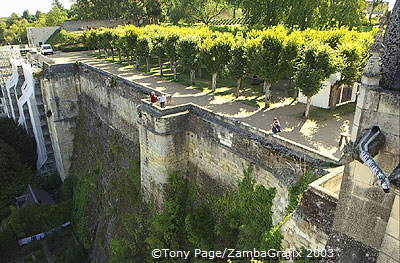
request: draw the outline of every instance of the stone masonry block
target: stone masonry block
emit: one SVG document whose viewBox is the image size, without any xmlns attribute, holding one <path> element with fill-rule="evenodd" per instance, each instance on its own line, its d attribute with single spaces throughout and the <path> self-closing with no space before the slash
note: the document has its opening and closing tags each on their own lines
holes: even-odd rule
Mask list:
<svg viewBox="0 0 400 263">
<path fill-rule="evenodd" d="M 396 239 L 389 235 L 385 235 L 384 239 L 381 246 L 380 251 L 381 251 L 388 255 L 392 258 L 397 262 L 400 262 L 400 243 L 399 239 Z"/>
<path fill-rule="evenodd" d="M 396 261 L 393 257 L 389 256 L 391 254 L 386 254 L 382 252 L 381 252 L 378 257 L 377 262 L 378 263 L 397 263 L 400 261 Z"/>
<path fill-rule="evenodd" d="M 365 165 L 357 161 L 355 161 L 353 173 L 353 178 L 357 183 L 357 184 L 361 186 L 368 187 L 372 186 L 374 181 L 374 177 L 370 169 Z"/>
<path fill-rule="evenodd" d="M 387 176 L 390 174 L 399 163 L 400 159 L 400 155 L 394 155 L 394 154 L 390 152 L 382 151 L 379 155 L 374 158 L 380 167 Z"/>
<path fill-rule="evenodd" d="M 365 87 L 361 86 L 360 90 L 360 94 L 358 98 L 358 100 L 357 107 L 361 109 L 367 109 L 371 111 L 377 111 L 379 103 L 379 91 L 376 89 L 372 89 L 368 87 Z"/>
<path fill-rule="evenodd" d="M 398 137 L 400 134 L 399 128 L 400 126 L 400 117 L 399 115 L 384 113 L 379 112 L 376 116 L 376 120 L 377 124 L 381 129 L 384 133 L 389 133 L 394 135 Z"/>
<path fill-rule="evenodd" d="M 386 231 L 387 222 L 379 218 L 377 218 L 374 230 L 373 231 L 377 233 L 385 233 Z"/>
<path fill-rule="evenodd" d="M 389 218 L 391 212 L 391 208 L 384 207 L 377 203 L 369 200 L 370 201 L 366 201 L 363 208 L 362 209 L 364 214 L 371 218 L 375 218 L 375 220 L 370 220 L 372 221 L 376 221 L 376 218 L 380 218 L 385 221 L 387 222 Z"/>
<path fill-rule="evenodd" d="M 400 117 L 400 93 L 388 92 L 381 93 L 381 98 L 379 102 L 378 112 L 386 114 L 395 115 L 397 115 L 399 119 Z"/>
<path fill-rule="evenodd" d="M 400 239 L 400 234 L 399 230 L 400 226 L 400 222 L 394 218 L 392 217 L 390 217 L 385 231 L 386 233 L 387 234 L 398 240 Z"/>
<path fill-rule="evenodd" d="M 380 76 L 375 77 L 371 77 L 363 75 L 361 79 L 362 88 L 364 86 L 370 86 L 379 87 L 380 77 Z"/>
<path fill-rule="evenodd" d="M 391 218 L 392 216 L 395 220 L 400 221 L 400 200 L 399 195 L 396 195 L 395 200 L 394 200 L 392 209 Z"/>
<path fill-rule="evenodd" d="M 398 135 L 394 135 L 389 131 L 385 131 L 384 133 L 386 142 L 384 145 L 384 146 L 381 151 L 387 152 L 391 154 L 395 157 L 396 156 L 400 156 L 400 136 Z"/>
</svg>

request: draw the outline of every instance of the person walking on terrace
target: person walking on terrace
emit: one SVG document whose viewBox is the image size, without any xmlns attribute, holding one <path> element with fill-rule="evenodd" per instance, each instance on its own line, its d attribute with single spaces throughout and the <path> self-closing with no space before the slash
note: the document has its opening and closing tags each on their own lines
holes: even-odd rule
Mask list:
<svg viewBox="0 0 400 263">
<path fill-rule="evenodd" d="M 154 91 L 152 91 L 150 95 L 150 101 L 151 103 L 155 103 L 159 100 L 158 99 Z"/>
<path fill-rule="evenodd" d="M 161 108 L 164 108 L 165 106 L 166 101 L 166 97 L 165 94 L 162 94 L 160 97 L 160 104 Z"/>
<path fill-rule="evenodd" d="M 279 121 L 275 116 L 273 123 L 271 124 L 272 130 L 273 133 L 276 134 L 280 132 L 281 132 L 281 126 Z"/>
<path fill-rule="evenodd" d="M 340 150 L 347 144 L 349 143 L 350 132 L 350 128 L 349 126 L 350 122 L 349 120 L 345 120 L 342 125 L 339 129 L 340 134 L 339 147 Z M 343 143 L 344 141 L 344 145 L 342 145 Z"/>
</svg>

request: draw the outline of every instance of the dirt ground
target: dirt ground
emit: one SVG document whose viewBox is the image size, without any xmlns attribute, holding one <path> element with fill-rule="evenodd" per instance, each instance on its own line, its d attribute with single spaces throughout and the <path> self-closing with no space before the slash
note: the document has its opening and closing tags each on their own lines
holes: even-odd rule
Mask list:
<svg viewBox="0 0 400 263">
<path fill-rule="evenodd" d="M 172 95 L 172 104 L 177 105 L 190 102 L 202 106 L 220 114 L 232 117 L 270 133 L 271 131 L 271 126 L 274 116 L 278 118 L 284 130 L 278 135 L 317 150 L 326 155 L 338 158 L 342 154 L 338 147 L 339 135 L 338 130 L 344 120 L 348 120 L 353 121 L 354 113 L 350 113 L 342 116 L 335 115 L 325 120 L 306 120 L 301 117 L 306 105 L 299 103 L 290 106 L 290 100 L 283 100 L 279 103 L 275 103 L 272 108 L 266 110 L 245 104 L 230 98 L 225 98 L 221 96 L 215 96 L 211 93 L 204 93 L 200 90 L 185 86 L 179 83 L 166 80 L 161 78 L 137 71 L 129 67 L 114 63 L 110 63 L 96 58 L 92 56 L 87 52 L 75 52 L 65 53 L 59 52 L 50 57 L 57 63 L 65 63 L 78 61 L 86 63 L 111 73 L 116 74 L 123 78 L 165 93 Z M 274 93 L 274 86 L 271 91 Z"/>
</svg>

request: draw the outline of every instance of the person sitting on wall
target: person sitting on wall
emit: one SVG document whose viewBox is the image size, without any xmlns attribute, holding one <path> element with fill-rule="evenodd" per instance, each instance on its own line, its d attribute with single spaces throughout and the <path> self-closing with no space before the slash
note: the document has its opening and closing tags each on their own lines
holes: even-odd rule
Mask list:
<svg viewBox="0 0 400 263">
<path fill-rule="evenodd" d="M 281 126 L 279 121 L 275 116 L 273 123 L 271 124 L 272 130 L 273 133 L 276 134 L 280 132 L 281 132 Z"/>
<path fill-rule="evenodd" d="M 150 95 L 150 101 L 151 103 L 155 103 L 159 100 L 158 99 L 154 91 L 152 91 Z"/>
</svg>

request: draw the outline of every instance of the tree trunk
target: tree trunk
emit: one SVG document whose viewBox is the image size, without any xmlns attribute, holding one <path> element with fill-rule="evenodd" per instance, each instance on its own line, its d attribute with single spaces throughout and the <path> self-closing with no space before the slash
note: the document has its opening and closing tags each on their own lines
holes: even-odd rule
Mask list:
<svg viewBox="0 0 400 263">
<path fill-rule="evenodd" d="M 112 62 L 116 61 L 113 59 L 115 59 L 114 56 L 115 58 L 114 54 L 114 50 L 115 49 L 111 48 Z"/>
<path fill-rule="evenodd" d="M 201 78 L 202 78 L 202 71 L 201 67 L 199 67 L 198 72 L 198 77 Z"/>
<path fill-rule="evenodd" d="M 212 76 L 212 91 L 215 91 L 217 86 L 217 73 L 213 73 Z"/>
<path fill-rule="evenodd" d="M 140 65 L 140 58 L 138 57 L 137 56 L 135 61 L 136 65 L 136 68 L 139 69 Z"/>
<path fill-rule="evenodd" d="M 239 96 L 240 90 L 242 82 L 242 79 L 240 78 L 238 79 L 237 80 L 237 85 L 235 95 L 236 98 L 240 97 Z"/>
<path fill-rule="evenodd" d="M 375 7 L 372 3 L 371 11 L 369 15 L 369 24 L 372 25 L 372 18 L 373 12 L 375 8 Z"/>
<path fill-rule="evenodd" d="M 265 94 L 265 107 L 266 109 L 270 107 L 270 96 L 271 90 L 270 92 L 271 84 L 272 83 L 265 81 L 264 80 L 263 87 Z"/>
<path fill-rule="evenodd" d="M 119 62 L 121 63 L 122 62 L 122 58 L 120 49 L 118 49 L 118 54 Z"/>
<path fill-rule="evenodd" d="M 341 85 L 334 84 L 333 86 L 332 84 L 331 91 L 329 104 L 329 108 L 333 110 L 334 109 L 336 108 L 337 96 L 338 98 L 338 92 L 341 86 Z"/>
<path fill-rule="evenodd" d="M 174 62 L 172 66 L 174 81 L 178 80 L 177 79 L 177 74 L 176 63 Z"/>
<path fill-rule="evenodd" d="M 191 69 L 190 72 L 190 82 L 192 85 L 196 83 L 194 82 L 195 80 L 195 70 Z"/>
<path fill-rule="evenodd" d="M 163 76 L 163 66 L 161 57 L 158 58 L 160 72 L 160 76 Z"/>
<path fill-rule="evenodd" d="M 308 118 L 309 114 L 310 107 L 311 105 L 311 101 L 312 97 L 308 96 L 307 97 L 307 102 L 305 112 L 304 114 L 305 118 Z"/>
<path fill-rule="evenodd" d="M 148 57 L 146 57 L 146 72 L 150 72 L 151 68 L 150 70 L 150 58 Z"/>
</svg>

